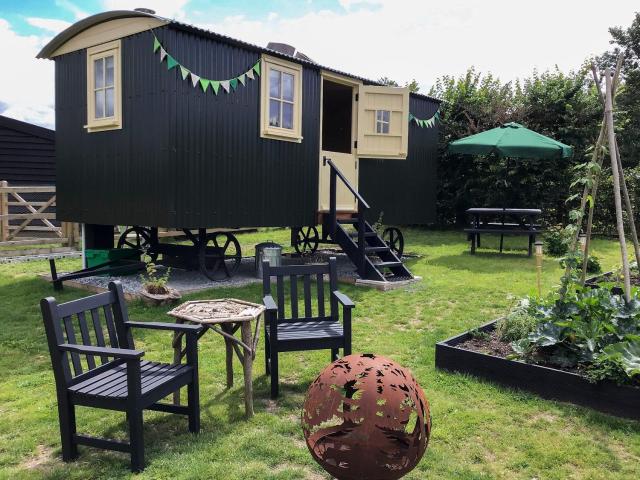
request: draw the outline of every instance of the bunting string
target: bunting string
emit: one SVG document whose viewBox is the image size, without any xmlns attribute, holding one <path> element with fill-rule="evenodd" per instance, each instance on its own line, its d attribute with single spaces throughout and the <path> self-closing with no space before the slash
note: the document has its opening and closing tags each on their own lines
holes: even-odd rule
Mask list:
<svg viewBox="0 0 640 480">
<path fill-rule="evenodd" d="M 427 119 L 420 119 L 411 113 L 409 113 L 409 122 L 415 122 L 419 127 L 424 128 L 433 128 L 436 124 L 440 122 L 440 115 L 438 110 L 433 116 Z"/>
<path fill-rule="evenodd" d="M 214 80 L 208 79 L 196 74 L 180 63 L 171 55 L 166 50 L 154 34 L 153 52 L 160 54 L 160 63 L 166 62 L 167 70 L 171 70 L 175 68 L 179 71 L 182 79 L 186 81 L 190 81 L 193 88 L 200 86 L 205 94 L 209 88 L 217 95 L 221 88 L 227 93 L 237 90 L 238 85 L 246 86 L 247 80 L 254 80 L 261 75 L 260 66 L 260 60 L 239 76 L 223 80 Z"/>
</svg>

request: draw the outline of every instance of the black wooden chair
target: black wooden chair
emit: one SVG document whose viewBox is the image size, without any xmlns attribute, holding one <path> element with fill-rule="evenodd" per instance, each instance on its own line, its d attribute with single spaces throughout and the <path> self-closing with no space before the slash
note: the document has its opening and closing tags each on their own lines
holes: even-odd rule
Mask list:
<svg viewBox="0 0 640 480">
<path fill-rule="evenodd" d="M 328 264 L 283 266 L 273 267 L 267 262 L 263 262 L 263 301 L 266 308 L 265 317 L 265 341 L 266 373 L 271 376 L 271 398 L 276 398 L 279 392 L 278 377 L 278 356 L 280 352 L 313 350 L 318 349 L 331 349 L 331 361 L 338 359 L 338 352 L 341 347 L 345 356 L 351 354 L 351 310 L 355 305 L 348 297 L 337 290 L 337 272 L 336 259 L 331 257 Z M 285 283 L 283 279 L 289 275 L 290 317 L 285 312 Z M 298 281 L 302 279 L 302 289 L 304 300 L 304 313 L 300 315 L 298 304 Z M 312 311 L 312 288 L 317 293 L 317 311 L 315 315 Z M 329 274 L 329 296 L 324 295 L 324 274 Z M 271 278 L 275 278 L 277 304 L 272 295 Z M 342 325 L 339 320 L 339 302 L 342 306 Z M 329 307 L 328 315 L 326 311 L 325 299 L 328 299 Z"/>
<path fill-rule="evenodd" d="M 110 282 L 108 292 L 60 304 L 52 296 L 41 300 L 41 307 L 52 363 L 56 385 L 63 460 L 70 461 L 78 456 L 77 445 L 83 445 L 131 453 L 131 471 L 144 470 L 143 409 L 188 415 L 189 431 L 198 433 L 200 428 L 200 417 L 198 377 L 197 338 L 201 327 L 166 323 L 129 321 L 122 287 L 119 282 Z M 143 328 L 184 332 L 186 337 L 187 364 L 171 364 L 143 361 L 144 352 L 135 349 L 130 328 Z M 86 406 L 126 412 L 129 429 L 129 443 L 81 435 L 76 432 L 75 406 Z M 186 385 L 189 401 L 187 407 L 157 402 Z"/>
</svg>

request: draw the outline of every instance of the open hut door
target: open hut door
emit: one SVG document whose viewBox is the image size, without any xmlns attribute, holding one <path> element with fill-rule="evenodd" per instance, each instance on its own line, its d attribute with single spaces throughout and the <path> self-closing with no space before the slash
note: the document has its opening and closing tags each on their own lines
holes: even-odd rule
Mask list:
<svg viewBox="0 0 640 480">
<path fill-rule="evenodd" d="M 323 162 L 324 157 L 331 159 L 353 187 L 358 189 L 358 160 L 356 155 L 357 101 L 360 84 L 347 78 L 324 72 L 322 76 L 321 135 L 321 143 L 319 177 L 319 211 L 328 211 L 330 206 L 329 192 L 330 188 L 330 167 Z M 342 182 L 338 179 L 336 197 L 336 207 L 339 212 L 355 212 L 357 208 L 355 198 Z"/>
<path fill-rule="evenodd" d="M 360 86 L 358 109 L 357 156 L 361 158 L 406 159 L 408 148 L 409 88 L 375 86 Z"/>
</svg>

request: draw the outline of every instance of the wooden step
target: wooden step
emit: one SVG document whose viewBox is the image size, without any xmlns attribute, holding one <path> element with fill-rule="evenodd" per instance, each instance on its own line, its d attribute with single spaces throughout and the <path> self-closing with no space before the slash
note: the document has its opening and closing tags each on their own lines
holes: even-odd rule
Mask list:
<svg viewBox="0 0 640 480">
<path fill-rule="evenodd" d="M 337 222 L 341 224 L 357 224 L 359 220 L 358 218 L 346 218 L 344 219 L 338 219 Z"/>
<path fill-rule="evenodd" d="M 402 262 L 391 261 L 393 262 L 384 262 L 376 263 L 372 264 L 377 268 L 379 269 L 382 268 L 391 268 L 396 267 L 403 266 Z"/>
<path fill-rule="evenodd" d="M 367 238 L 376 237 L 378 233 L 374 232 L 365 232 L 364 236 Z M 355 232 L 351 232 L 349 233 L 350 237 L 355 238 L 353 237 L 357 238 L 358 237 L 358 233 L 357 231 Z"/>
<path fill-rule="evenodd" d="M 378 246 L 376 247 L 366 247 L 365 249 L 365 253 L 374 253 L 379 252 L 388 251 L 391 249 L 387 246 Z"/>
</svg>

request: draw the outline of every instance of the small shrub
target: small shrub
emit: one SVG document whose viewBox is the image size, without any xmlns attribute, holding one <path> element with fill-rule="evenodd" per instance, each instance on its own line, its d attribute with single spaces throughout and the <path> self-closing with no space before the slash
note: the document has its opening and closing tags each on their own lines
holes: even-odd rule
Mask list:
<svg viewBox="0 0 640 480">
<path fill-rule="evenodd" d="M 469 331 L 471 338 L 479 340 L 489 340 L 490 336 L 490 334 L 485 331 L 480 330 L 479 328 L 475 328 L 475 329 Z"/>
<path fill-rule="evenodd" d="M 528 336 L 536 327 L 537 319 L 528 312 L 526 308 L 519 306 L 519 307 L 506 316 L 498 320 L 496 326 L 496 331 L 500 340 L 507 342 L 515 342 Z"/>
<path fill-rule="evenodd" d="M 609 358 L 603 356 L 597 358 L 586 368 L 584 373 L 586 378 L 593 383 L 597 383 L 601 381 L 612 381 L 619 385 L 631 384 L 632 382 L 622 366 L 617 362 Z"/>
<path fill-rule="evenodd" d="M 167 294 L 169 291 L 167 287 L 171 269 L 169 267 L 163 275 L 159 275 L 156 266 L 153 262 L 148 262 L 146 265 L 146 275 L 141 275 L 141 280 L 144 288 L 149 293 L 158 295 Z"/>
<path fill-rule="evenodd" d="M 593 255 L 589 255 L 587 263 L 587 273 L 595 274 L 601 272 L 602 268 L 598 258 Z M 578 270 L 582 270 L 583 262 L 582 253 L 577 254 L 577 263 L 576 267 Z M 567 258 L 565 257 L 560 260 L 560 266 L 565 269 Z"/>
<path fill-rule="evenodd" d="M 568 251 L 568 239 L 564 230 L 560 227 L 551 227 L 544 236 L 545 248 L 546 252 L 551 256 L 558 257 L 566 255 Z"/>
</svg>

